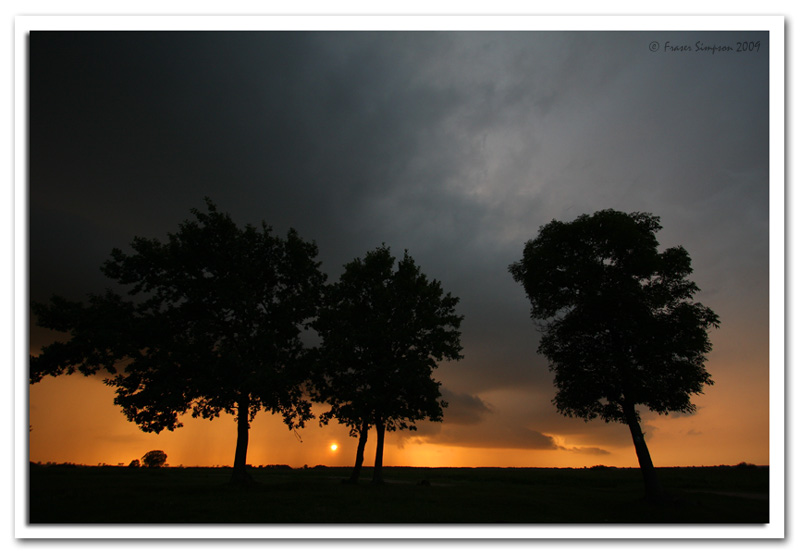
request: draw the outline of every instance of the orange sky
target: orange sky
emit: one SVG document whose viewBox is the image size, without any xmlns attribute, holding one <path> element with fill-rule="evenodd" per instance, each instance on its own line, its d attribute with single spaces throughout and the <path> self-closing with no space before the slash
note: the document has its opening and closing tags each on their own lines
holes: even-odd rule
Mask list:
<svg viewBox="0 0 800 554">
<path fill-rule="evenodd" d="M 48 377 L 30 387 L 30 460 L 41 462 L 69 462 L 81 464 L 127 464 L 153 448 L 167 452 L 169 465 L 201 466 L 232 465 L 236 438 L 234 419 L 228 415 L 212 422 L 183 417 L 185 427 L 158 435 L 145 433 L 127 420 L 113 403 L 114 391 L 95 377 L 72 376 Z M 384 465 L 421 466 L 583 467 L 601 464 L 625 467 L 638 465 L 626 426 L 563 418 L 557 433 L 549 434 L 559 446 L 557 450 L 490 448 L 455 446 L 442 439 L 453 431 L 474 432 L 477 440 L 502 430 L 502 414 L 520 412 L 533 400 L 522 393 L 506 390 L 481 395 L 495 409 L 485 420 L 474 426 L 451 424 L 436 424 L 423 425 L 420 433 L 407 432 L 387 433 Z M 698 413 L 692 416 L 660 416 L 644 413 L 644 429 L 653 460 L 657 466 L 711 465 L 744 463 L 769 464 L 768 382 L 754 388 L 751 381 L 743 386 L 734 379 L 719 381 L 697 400 Z M 259 413 L 251 428 L 248 463 L 256 466 L 270 464 L 347 466 L 353 464 L 357 440 L 349 437 L 345 428 L 334 422 L 322 428 L 315 419 L 296 435 L 285 427 L 279 415 Z M 373 465 L 375 438 L 372 434 L 367 445 L 364 465 Z M 581 447 L 605 450 L 606 454 L 578 452 Z M 531 421 L 530 425 L 548 433 L 539 422 Z M 708 367 L 714 376 L 714 357 Z M 335 452 L 330 449 L 331 443 L 340 446 Z"/>
</svg>

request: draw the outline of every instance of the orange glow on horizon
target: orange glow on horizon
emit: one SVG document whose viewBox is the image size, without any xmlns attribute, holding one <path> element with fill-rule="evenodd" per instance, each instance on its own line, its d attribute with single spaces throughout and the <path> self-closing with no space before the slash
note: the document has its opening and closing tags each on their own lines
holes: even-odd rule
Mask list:
<svg viewBox="0 0 800 554">
<path fill-rule="evenodd" d="M 169 466 L 232 466 L 237 426 L 231 415 L 212 421 L 182 417 L 184 426 L 173 432 L 145 433 L 125 419 L 113 402 L 114 391 L 97 379 L 72 375 L 45 379 L 30 388 L 30 460 L 35 462 L 72 463 L 87 465 L 127 465 L 150 450 L 158 449 L 167 453 Z M 699 396 L 699 412 L 691 417 L 664 417 L 647 413 L 643 418 L 649 448 L 656 466 L 734 465 L 740 462 L 769 465 L 767 391 L 742 390 L 734 384 L 720 384 L 714 388 L 714 401 Z M 457 467 L 590 467 L 594 465 L 637 467 L 638 463 L 626 427 L 618 424 L 609 424 L 617 439 L 611 444 L 595 444 L 588 425 L 574 420 L 569 423 L 570 434 L 551 434 L 556 449 L 486 448 L 437 443 L 437 435 L 422 436 L 411 432 L 387 433 L 384 454 L 384 466 Z M 334 423 L 321 427 L 315 419 L 296 432 L 287 429 L 280 416 L 260 412 L 251 427 L 247 462 L 251 465 L 285 464 L 294 467 L 322 465 L 348 466 L 354 463 L 357 443 L 345 427 Z M 738 408 L 746 401 L 751 406 L 758 395 L 763 397 L 761 416 L 756 418 Z M 370 434 L 365 453 L 364 466 L 371 467 L 375 452 L 375 438 Z M 599 455 L 591 449 L 601 449 L 607 453 Z"/>
</svg>

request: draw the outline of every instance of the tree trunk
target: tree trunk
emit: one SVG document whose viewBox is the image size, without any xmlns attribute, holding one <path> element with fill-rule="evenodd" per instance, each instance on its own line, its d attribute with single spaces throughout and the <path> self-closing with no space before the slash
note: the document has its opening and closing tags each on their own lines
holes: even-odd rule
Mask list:
<svg viewBox="0 0 800 554">
<path fill-rule="evenodd" d="M 353 470 L 350 477 L 347 482 L 355 484 L 358 481 L 363 464 L 364 456 L 364 451 L 368 436 L 369 424 L 365 421 L 362 425 L 360 431 L 355 463 Z"/>
<path fill-rule="evenodd" d="M 382 476 L 383 456 L 383 452 L 385 428 L 384 422 L 379 419 L 376 423 L 375 427 L 377 436 L 376 443 L 376 453 L 375 460 L 372 483 L 375 484 L 382 484 L 383 482 Z"/>
<path fill-rule="evenodd" d="M 660 502 L 664 498 L 650 454 L 644 439 L 644 435 L 640 426 L 637 412 L 634 405 L 629 402 L 623 402 L 623 409 L 626 422 L 629 426 L 643 478 L 645 489 L 645 499 L 651 502 Z"/>
<path fill-rule="evenodd" d="M 249 437 L 249 414 L 250 400 L 248 394 L 242 393 L 237 408 L 237 439 L 233 471 L 230 483 L 238 485 L 246 485 L 252 482 L 252 477 L 246 472 L 246 459 Z"/>
</svg>

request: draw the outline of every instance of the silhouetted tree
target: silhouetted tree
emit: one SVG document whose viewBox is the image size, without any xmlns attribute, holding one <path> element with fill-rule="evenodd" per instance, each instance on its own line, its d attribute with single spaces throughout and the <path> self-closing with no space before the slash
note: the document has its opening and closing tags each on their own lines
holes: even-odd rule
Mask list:
<svg viewBox="0 0 800 554">
<path fill-rule="evenodd" d="M 223 411 L 235 415 L 238 431 L 232 481 L 247 483 L 246 456 L 250 423 L 260 409 L 282 414 L 288 427 L 301 426 L 311 415 L 309 402 L 303 398 L 302 382 L 308 377 L 302 360 L 305 350 L 299 332 L 316 313 L 325 276 L 319 270 L 316 245 L 304 241 L 291 229 L 285 239 L 273 235 L 268 225 L 238 227 L 227 214 L 219 213 L 213 203 L 206 198 L 207 213 L 192 209 L 195 219 L 182 222 L 177 233 L 169 234 L 167 242 L 136 237 L 132 243 L 133 255 L 116 249 L 102 268 L 105 275 L 122 285 L 130 285 L 125 298 L 111 291 L 90 297 L 87 305 L 54 297 L 49 304 L 32 305 L 40 326 L 71 333 L 70 341 L 53 343 L 31 358 L 31 384 L 45 376 L 77 371 L 89 375 L 105 369 L 112 374 L 105 383 L 116 388 L 116 401 L 125 415 L 147 433 L 181 427 L 178 416 L 191 409 L 192 416 L 213 419 Z"/>
<path fill-rule="evenodd" d="M 167 457 L 166 453 L 160 450 L 154 450 L 146 453 L 142 458 L 142 462 L 144 466 L 149 468 L 160 467 L 164 466 L 166 462 Z M 139 467 L 138 460 L 133 460 L 137 462 L 135 466 L 132 465 L 132 467 Z"/>
<path fill-rule="evenodd" d="M 598 417 L 607 422 L 621 422 L 629 426 L 644 480 L 647 499 L 661 499 L 661 492 L 654 467 L 641 430 L 637 404 L 660 414 L 696 411 L 690 397 L 713 383 L 704 366 L 705 356 L 712 348 L 706 330 L 719 324 L 716 313 L 691 299 L 699 289 L 687 276 L 692 272 L 690 256 L 682 246 L 659 251 L 655 234 L 661 227 L 659 218 L 647 213 L 625 213 L 606 209 L 592 215 L 584 215 L 569 223 L 554 221 L 540 228 L 537 239 L 526 242 L 522 260 L 510 265 L 509 269 L 514 279 L 522 284 L 531 303 L 531 317 L 540 324 L 542 335 L 538 351 L 548 358 L 557 390 L 554 403 L 560 414 L 590 420 Z"/>
<path fill-rule="evenodd" d="M 134 468 L 138 468 L 141 465 L 139 460 L 137 459 L 135 459 L 130 462 L 128 467 Z"/>
<path fill-rule="evenodd" d="M 328 287 L 324 304 L 314 325 L 322 340 L 317 373 L 314 380 L 315 399 L 330 404 L 330 409 L 319 417 L 324 424 L 332 418 L 349 427 L 351 436 L 360 438 L 351 482 L 358 479 L 369 428 L 374 427 L 378 435 L 373 482 L 381 483 L 384 434 L 399 429 L 416 430 L 415 421 L 427 419 L 440 422 L 446 402 L 440 401 L 439 383 L 432 378 L 432 372 L 440 360 L 460 360 L 460 324 L 463 318 L 454 311 L 459 298 L 444 293 L 440 282 L 428 280 L 407 252 L 397 264 L 388 247 L 383 246 L 348 264 L 338 282 Z"/>
</svg>

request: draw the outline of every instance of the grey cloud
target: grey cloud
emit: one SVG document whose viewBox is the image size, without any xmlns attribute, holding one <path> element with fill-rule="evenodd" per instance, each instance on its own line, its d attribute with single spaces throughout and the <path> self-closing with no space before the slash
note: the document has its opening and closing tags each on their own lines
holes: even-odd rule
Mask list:
<svg viewBox="0 0 800 554">
<path fill-rule="evenodd" d="M 566 447 L 560 446 L 559 449 L 572 452 L 581 454 L 600 455 L 610 455 L 611 453 L 605 449 L 594 447 Z"/>
<path fill-rule="evenodd" d="M 418 422 L 416 431 L 399 433 L 393 439 L 403 444 L 410 441 L 471 447 L 526 449 L 539 450 L 561 450 L 595 454 L 605 454 L 609 452 L 597 445 L 630 447 L 630 436 L 626 426 L 595 421 L 589 423 L 564 417 L 557 413 L 549 400 L 536 387 L 529 385 L 527 389 L 521 387 L 513 391 L 497 390 L 486 395 L 499 400 L 495 403 L 483 397 L 444 390 L 444 400 L 452 400 L 453 414 L 449 407 L 445 410 L 443 422 Z"/>
<path fill-rule="evenodd" d="M 396 439 L 402 442 L 412 441 L 468 447 L 524 449 L 541 450 L 553 450 L 558 448 L 551 437 L 522 425 L 506 424 L 499 425 L 495 422 L 488 422 L 478 426 L 435 424 L 426 423 L 419 425 L 417 432 L 399 433 Z"/>
<path fill-rule="evenodd" d="M 457 431 L 450 429 L 435 437 L 437 443 L 488 448 L 507 448 L 541 450 L 548 450 L 556 448 L 552 438 L 537 431 L 522 427 L 514 428 L 504 427 L 479 433 L 465 432 L 461 429 Z"/>
<path fill-rule="evenodd" d="M 448 424 L 465 425 L 473 425 L 482 421 L 485 415 L 493 412 L 478 396 L 465 393 L 458 393 L 451 391 L 445 387 L 441 387 L 442 399 L 448 403 L 447 407 L 444 411 L 444 416 Z"/>
</svg>

